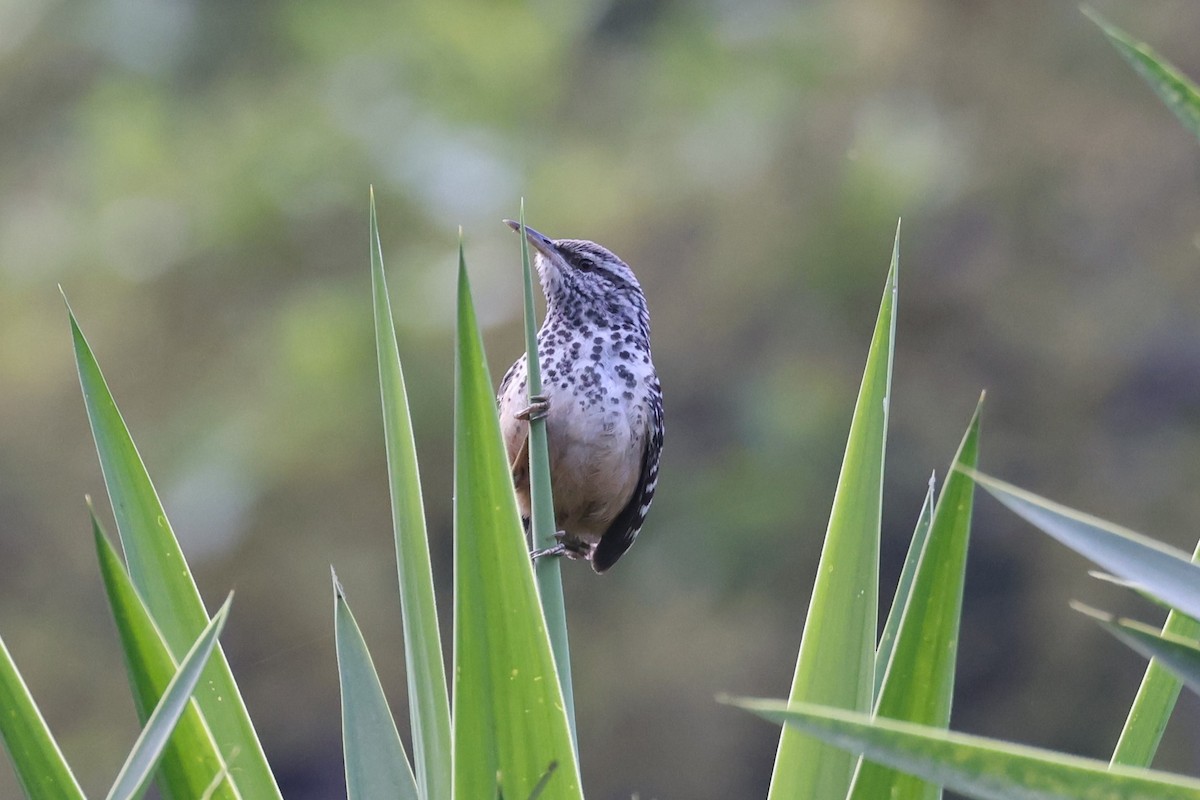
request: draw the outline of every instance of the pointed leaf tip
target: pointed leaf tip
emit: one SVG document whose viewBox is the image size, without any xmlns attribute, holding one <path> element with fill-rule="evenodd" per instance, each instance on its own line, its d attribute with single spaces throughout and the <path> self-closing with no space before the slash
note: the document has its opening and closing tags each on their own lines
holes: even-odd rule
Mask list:
<svg viewBox="0 0 1200 800">
<path fill-rule="evenodd" d="M 1118 620 L 1113 614 L 1090 606 L 1080 601 L 1075 600 L 1071 600 L 1068 605 L 1071 609 L 1091 618 L 1100 623 L 1114 623 Z"/>
<path fill-rule="evenodd" d="M 895 242 L 855 407 L 821 556 L 808 607 L 807 620 L 821 620 L 821 625 L 808 624 L 804 627 L 789 696 L 792 701 L 809 700 L 866 711 L 870 709 L 875 669 L 878 611 L 878 561 L 882 488 L 894 355 L 899 249 L 898 238 Z M 772 800 L 796 797 L 845 797 L 854 768 L 853 759 L 791 729 L 782 730 L 768 796 Z"/>
</svg>

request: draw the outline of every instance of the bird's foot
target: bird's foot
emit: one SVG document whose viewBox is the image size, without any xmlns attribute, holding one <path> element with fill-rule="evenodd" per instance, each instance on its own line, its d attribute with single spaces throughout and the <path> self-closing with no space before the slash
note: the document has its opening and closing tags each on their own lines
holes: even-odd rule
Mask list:
<svg viewBox="0 0 1200 800">
<path fill-rule="evenodd" d="M 534 395 L 529 398 L 529 405 L 525 408 L 519 411 L 514 415 L 516 419 L 528 421 L 545 418 L 549 414 L 550 403 L 548 398 L 544 395 Z"/>
<path fill-rule="evenodd" d="M 558 557 L 568 555 L 568 548 L 561 542 L 560 542 L 551 547 L 532 551 L 530 555 L 533 561 L 546 557 Z"/>
<path fill-rule="evenodd" d="M 545 557 L 558 557 L 565 556 L 572 559 L 586 558 L 589 549 L 586 543 L 572 537 L 565 531 L 560 530 L 555 533 L 556 544 L 548 548 L 538 549 L 531 552 L 531 559 L 535 560 Z"/>
</svg>

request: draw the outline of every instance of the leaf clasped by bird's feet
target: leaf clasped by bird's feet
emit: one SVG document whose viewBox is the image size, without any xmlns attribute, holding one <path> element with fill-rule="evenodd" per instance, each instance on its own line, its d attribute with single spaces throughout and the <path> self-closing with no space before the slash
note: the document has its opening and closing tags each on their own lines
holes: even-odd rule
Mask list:
<svg viewBox="0 0 1200 800">
<path fill-rule="evenodd" d="M 548 548 L 533 550 L 530 555 L 533 561 L 545 557 L 559 557 L 564 556 L 574 559 L 587 557 L 588 548 L 587 544 L 568 535 L 566 531 L 559 530 L 555 534 L 556 544 Z"/>
<path fill-rule="evenodd" d="M 549 413 L 550 403 L 548 397 L 541 395 L 534 395 L 529 397 L 529 405 L 523 409 L 514 414 L 515 418 L 520 420 L 529 421 L 545 418 Z"/>
</svg>

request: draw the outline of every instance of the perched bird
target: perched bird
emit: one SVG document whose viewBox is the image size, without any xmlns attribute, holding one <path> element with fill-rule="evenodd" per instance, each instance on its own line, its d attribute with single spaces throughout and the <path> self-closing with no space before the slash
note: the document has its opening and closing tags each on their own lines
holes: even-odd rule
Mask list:
<svg viewBox="0 0 1200 800">
<path fill-rule="evenodd" d="M 526 356 L 521 356 L 505 374 L 498 393 L 500 422 L 522 516 L 528 529 L 530 510 L 528 451 L 529 419 L 545 418 L 558 544 L 534 553 L 534 557 L 565 555 L 589 560 L 597 574 L 611 568 L 634 542 L 644 522 L 656 488 L 664 430 L 661 388 L 651 357 L 649 319 L 645 296 L 631 268 L 608 249 L 587 240 L 551 239 L 526 226 L 527 240 L 535 252 L 535 264 L 547 302 L 547 313 L 537 338 L 544 394 L 528 397 Z M 504 220 L 519 234 L 520 223 Z"/>
</svg>

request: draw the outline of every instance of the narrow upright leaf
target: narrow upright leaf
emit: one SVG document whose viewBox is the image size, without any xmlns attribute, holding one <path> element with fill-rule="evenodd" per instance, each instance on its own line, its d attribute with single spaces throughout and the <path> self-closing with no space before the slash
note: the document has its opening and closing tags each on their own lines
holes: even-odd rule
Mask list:
<svg viewBox="0 0 1200 800">
<path fill-rule="evenodd" d="M 1046 499 L 1010 484 L 967 469 L 977 483 L 1010 509 L 1047 534 L 1120 578 L 1142 586 L 1149 593 L 1192 617 L 1200 617 L 1200 565 L 1192 563 L 1186 553 L 1129 530 Z"/>
<path fill-rule="evenodd" d="M 1186 76 L 1147 45 L 1134 39 L 1117 27 L 1107 22 L 1092 9 L 1084 7 L 1083 12 L 1098 25 L 1121 55 L 1150 86 L 1187 129 L 1200 139 L 1200 89 Z"/>
<path fill-rule="evenodd" d="M 899 235 L 898 227 L 891 263 L 855 409 L 803 635 L 790 694 L 792 702 L 815 702 L 855 710 L 870 711 L 875 665 L 882 482 L 894 344 Z M 781 733 L 769 795 L 770 800 L 791 800 L 795 798 L 837 798 L 846 795 L 856 760 L 793 728 Z"/>
<path fill-rule="evenodd" d="M 129 756 L 120 771 L 108 795 L 108 800 L 130 800 L 141 795 L 146 788 L 176 726 L 188 706 L 203 669 L 213 651 L 228 614 L 232 598 L 232 592 L 184 659 L 149 716 Z"/>
<path fill-rule="evenodd" d="M 348 800 L 373 800 L 377 798 L 393 798 L 397 800 L 416 800 L 423 797 L 419 790 L 363 635 L 347 603 L 340 585 L 334 575 L 335 609 L 335 635 L 342 708 L 343 743 Z"/>
<path fill-rule="evenodd" d="M 403 623 L 411 731 L 418 784 L 424 800 L 449 800 L 451 783 L 449 698 L 436 609 L 432 571 L 414 438 L 392 313 L 386 286 L 373 191 L 370 200 L 370 231 L 374 316 L 395 541 Z"/>
<path fill-rule="evenodd" d="M 1200 800 L 1200 781 L 1188 777 L 1124 766 L 1110 767 L 1106 762 L 909 723 L 879 718 L 835 708 L 805 704 L 789 706 L 780 701 L 758 700 L 735 700 L 735 704 L 777 723 L 797 727 L 832 744 L 979 800 Z"/>
<path fill-rule="evenodd" d="M 500 431 L 492 385 L 486 364 L 460 243 L 455 419 L 455 623 L 453 725 L 454 751 L 454 797 L 528 799 L 552 764 L 559 764 L 539 796 L 550 800 L 582 798 L 579 773 L 566 715 L 564 701 L 536 588 Z"/>
<path fill-rule="evenodd" d="M 138 717 L 145 725 L 180 669 L 136 590 L 118 555 L 93 514 L 92 526 L 100 569 L 109 603 L 119 635 Z M 226 763 L 197 705 L 193 703 L 185 708 L 164 750 L 158 778 L 159 786 L 164 796 L 178 800 L 203 797 L 213 800 L 236 800 L 240 797 Z"/>
<path fill-rule="evenodd" d="M 562 558 L 542 558 L 535 565 L 535 575 L 562 690 L 573 741 L 577 743 L 568 633 L 561 575 Z M 548 549 L 556 544 L 555 534 L 557 530 L 553 501 L 546 423 L 544 418 L 529 419 L 529 444 L 528 448 L 531 502 L 531 527 L 532 539 L 537 549 Z M 537 344 L 537 330 L 532 272 L 528 239 L 526 235 L 524 204 L 522 199 L 520 214 L 520 242 L 523 270 L 524 304 L 524 321 L 527 363 L 527 385 L 530 398 L 543 393 Z"/>
<path fill-rule="evenodd" d="M 1150 766 L 1179 695 L 1183 682 L 1158 659 L 1153 657 L 1148 665 L 1114 751 L 1111 763 L 1146 767 Z M 1181 639 L 1194 640 L 1200 639 L 1200 622 L 1173 609 L 1169 612 L 1161 634 Z M 1200 559 L 1200 544 L 1191 557 L 1194 564 Z"/>
<path fill-rule="evenodd" d="M 889 612 L 877 650 L 873 697 L 877 704 L 885 674 L 891 662 L 895 639 L 904 610 L 907 606 L 917 568 L 924 552 L 933 516 L 935 487 L 935 476 L 931 476 L 925 498 L 922 505 Z"/>
<path fill-rule="evenodd" d="M 4 642 L 0 638 L 0 736 L 14 767 L 18 781 L 26 797 L 59 800 L 84 800 L 84 795 L 20 674 Z"/>
<path fill-rule="evenodd" d="M 909 600 L 899 625 L 894 651 L 875 709 L 877 716 L 946 728 L 949 723 L 954 681 L 968 543 L 973 506 L 974 482 L 955 467 L 973 468 L 977 464 L 981 397 L 952 465 L 935 510 L 926 547 L 916 571 Z M 894 800 L 935 800 L 941 796 L 940 787 L 874 762 L 862 762 L 855 777 L 850 797 L 854 800 L 873 800 L 885 797 Z"/>
<path fill-rule="evenodd" d="M 181 660 L 210 622 L 192 576 L 145 467 L 93 355 L 73 314 L 68 309 L 81 385 L 97 451 L 131 577 L 175 660 Z M 209 662 L 195 698 L 243 795 L 258 799 L 281 798 L 278 789 L 220 645 Z"/>
</svg>

